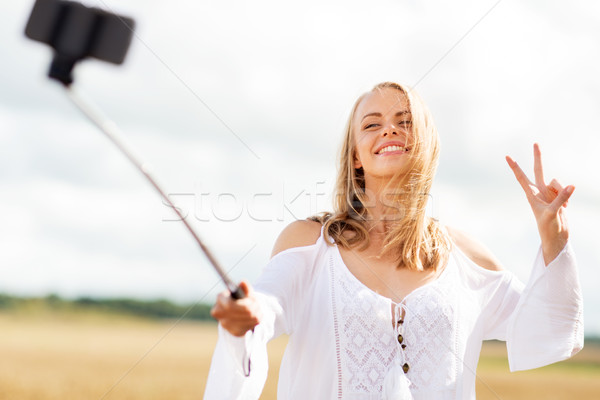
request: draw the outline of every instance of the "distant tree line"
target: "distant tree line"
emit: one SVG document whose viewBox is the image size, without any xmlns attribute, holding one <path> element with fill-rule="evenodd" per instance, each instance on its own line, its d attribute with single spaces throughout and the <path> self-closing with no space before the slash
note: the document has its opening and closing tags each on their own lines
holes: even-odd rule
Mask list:
<svg viewBox="0 0 600 400">
<path fill-rule="evenodd" d="M 213 320 L 210 314 L 211 306 L 203 303 L 189 304 L 177 304 L 166 299 L 150 300 L 142 300 L 127 298 L 102 298 L 82 297 L 74 299 L 66 299 L 54 294 L 43 297 L 19 297 L 0 293 L 0 311 L 4 310 L 23 311 L 40 309 L 62 311 L 95 311 L 125 314 L 158 319 L 177 319 L 181 318 L 189 320 Z"/>
<path fill-rule="evenodd" d="M 156 319 L 178 319 L 210 321 L 215 321 L 210 315 L 211 305 L 200 303 L 183 305 L 174 303 L 168 300 L 161 299 L 157 300 L 142 300 L 127 298 L 104 298 L 81 297 L 73 300 L 61 298 L 60 296 L 53 294 L 43 297 L 18 297 L 0 293 L 0 311 L 6 310 L 23 311 L 31 310 L 35 311 L 40 309 L 62 311 L 94 311 L 123 314 Z M 600 336 L 585 336 L 586 345 L 600 345 Z"/>
</svg>

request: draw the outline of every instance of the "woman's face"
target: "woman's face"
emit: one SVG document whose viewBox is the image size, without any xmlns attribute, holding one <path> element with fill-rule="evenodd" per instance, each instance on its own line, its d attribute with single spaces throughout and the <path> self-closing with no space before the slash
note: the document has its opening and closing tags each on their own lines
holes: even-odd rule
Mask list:
<svg viewBox="0 0 600 400">
<path fill-rule="evenodd" d="M 385 88 L 380 90 L 376 90 L 366 95 L 359 104 L 354 115 L 353 126 L 353 133 L 355 144 L 354 168 L 363 168 L 365 178 L 372 177 L 380 178 L 385 177 L 390 177 L 397 173 L 404 171 L 408 163 L 410 148 L 412 121 L 407 96 L 402 92 L 393 88 Z"/>
</svg>

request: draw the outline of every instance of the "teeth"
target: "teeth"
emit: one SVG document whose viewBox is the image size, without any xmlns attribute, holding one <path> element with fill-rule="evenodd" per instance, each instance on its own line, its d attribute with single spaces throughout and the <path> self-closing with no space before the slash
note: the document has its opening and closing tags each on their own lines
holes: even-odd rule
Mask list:
<svg viewBox="0 0 600 400">
<path fill-rule="evenodd" d="M 378 154 L 382 154 L 386 152 L 395 151 L 407 151 L 407 149 L 408 148 L 395 145 L 391 145 L 385 147 L 378 152 Z"/>
</svg>

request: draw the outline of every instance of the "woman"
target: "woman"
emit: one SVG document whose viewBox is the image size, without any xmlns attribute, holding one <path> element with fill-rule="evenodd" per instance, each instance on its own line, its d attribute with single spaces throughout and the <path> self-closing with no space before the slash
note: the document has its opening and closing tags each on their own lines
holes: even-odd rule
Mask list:
<svg viewBox="0 0 600 400">
<path fill-rule="evenodd" d="M 211 314 L 219 321 L 219 338 L 211 366 L 205 399 L 258 399 L 267 374 L 266 342 L 282 333 L 291 335 L 280 369 L 278 399 L 475 399 L 475 371 L 483 339 L 506 340 L 511 371 L 534 368 L 570 357 L 583 347 L 582 303 L 574 256 L 569 243 L 564 208 L 574 189 L 554 181 L 545 185 L 539 147 L 534 145 L 535 184 L 530 182 L 517 164 L 508 156 L 508 163 L 525 192 L 537 222 L 542 244 L 526 287 L 509 272 L 503 271 L 498 261 L 479 243 L 425 215 L 425 208 L 438 161 L 439 141 L 430 113 L 415 92 L 395 83 L 382 83 L 358 99 L 351 112 L 341 152 L 334 213 L 290 224 L 276 241 L 271 260 L 253 288 L 245 281 L 241 284 L 248 297 L 234 302 L 227 293 L 220 294 Z"/>
</svg>

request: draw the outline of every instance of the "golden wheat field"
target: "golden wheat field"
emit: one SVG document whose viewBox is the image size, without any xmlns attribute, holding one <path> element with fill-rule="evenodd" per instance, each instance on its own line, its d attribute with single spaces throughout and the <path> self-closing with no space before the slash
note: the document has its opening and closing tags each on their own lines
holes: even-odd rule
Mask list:
<svg viewBox="0 0 600 400">
<path fill-rule="evenodd" d="M 28 400 L 71 399 L 201 399 L 211 357 L 216 340 L 216 325 L 208 323 L 142 320 L 129 317 L 98 314 L 16 314 L 2 313 L 0 317 L 0 399 Z M 600 348 L 588 347 L 572 360 L 532 371 L 509 374 L 503 346 L 492 343 L 485 345 L 478 371 L 478 399 L 600 399 Z M 262 399 L 275 399 L 278 364 L 286 343 L 286 338 L 279 338 L 270 344 L 271 369 Z"/>
</svg>

